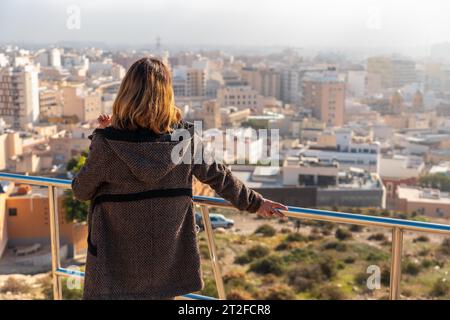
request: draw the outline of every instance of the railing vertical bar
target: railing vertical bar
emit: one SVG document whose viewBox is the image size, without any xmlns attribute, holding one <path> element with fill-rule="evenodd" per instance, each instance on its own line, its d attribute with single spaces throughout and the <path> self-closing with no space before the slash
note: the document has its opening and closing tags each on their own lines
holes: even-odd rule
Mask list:
<svg viewBox="0 0 450 320">
<path fill-rule="evenodd" d="M 208 246 L 214 274 L 219 299 L 226 300 L 226 296 L 223 281 L 222 275 L 218 259 L 214 237 L 213 231 L 209 215 L 209 211 L 208 206 L 200 205 L 202 215 L 203 223 L 206 235 L 207 241 Z"/>
<path fill-rule="evenodd" d="M 62 300 L 62 293 L 61 280 L 57 272 L 60 267 L 60 257 L 59 224 L 58 217 L 57 198 L 56 187 L 50 184 L 48 188 L 49 202 L 49 214 L 50 230 L 51 250 L 52 266 L 52 270 L 53 292 L 55 300 Z"/>
<path fill-rule="evenodd" d="M 401 276 L 402 258 L 403 236 L 403 231 L 400 227 L 395 227 L 392 231 L 392 252 L 391 261 L 390 284 L 390 300 L 398 300 L 400 296 L 400 286 Z"/>
</svg>

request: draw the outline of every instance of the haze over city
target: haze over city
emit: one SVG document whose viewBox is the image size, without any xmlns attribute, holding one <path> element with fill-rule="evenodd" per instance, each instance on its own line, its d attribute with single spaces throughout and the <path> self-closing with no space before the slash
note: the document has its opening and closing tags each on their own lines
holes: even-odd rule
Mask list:
<svg viewBox="0 0 450 320">
<path fill-rule="evenodd" d="M 95 1 L 15 0 L 5 0 L 0 5 L 0 42 L 47 43 L 62 41 L 94 41 L 112 44 L 151 44 L 158 35 L 165 43 L 184 45 L 284 46 L 305 47 L 311 46 L 328 47 L 423 47 L 436 43 L 450 41 L 450 21 L 447 16 L 450 11 L 450 3 L 444 0 L 384 1 L 351 0 L 337 1 L 332 0 L 300 1 L 282 0 L 278 1 L 264 0 L 255 1 L 219 0 L 214 1 L 200 0 L 189 1 L 175 0 L 155 0 L 151 1 L 135 0 L 124 2 L 100 0 Z M 71 6 L 80 7 L 81 29 L 71 30 L 66 27 L 67 10 Z"/>
</svg>

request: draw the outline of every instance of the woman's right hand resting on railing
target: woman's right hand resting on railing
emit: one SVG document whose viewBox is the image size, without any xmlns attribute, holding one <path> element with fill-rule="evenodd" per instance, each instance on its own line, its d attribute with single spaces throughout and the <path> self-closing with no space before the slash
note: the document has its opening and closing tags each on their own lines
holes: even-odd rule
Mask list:
<svg viewBox="0 0 450 320">
<path fill-rule="evenodd" d="M 287 212 L 288 208 L 286 206 L 276 202 L 267 199 L 263 199 L 263 201 L 260 207 L 256 213 L 263 218 L 278 217 L 284 218 L 286 216 L 285 215 L 277 209 L 286 210 Z"/>
</svg>

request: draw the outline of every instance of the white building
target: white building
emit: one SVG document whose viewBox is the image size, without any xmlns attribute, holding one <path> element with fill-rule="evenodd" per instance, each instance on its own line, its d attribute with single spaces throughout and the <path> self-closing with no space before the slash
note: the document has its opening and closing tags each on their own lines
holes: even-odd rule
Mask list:
<svg viewBox="0 0 450 320">
<path fill-rule="evenodd" d="M 353 135 L 353 131 L 349 129 L 343 128 L 334 131 L 334 134 L 330 134 L 326 137 L 325 142 L 321 142 L 318 144 L 311 144 L 300 152 L 300 155 L 307 157 L 314 157 L 319 159 L 322 164 L 330 164 L 337 161 L 342 169 L 348 169 L 352 167 L 356 167 L 364 169 L 370 172 L 377 173 L 379 172 L 380 151 L 380 146 L 379 142 L 363 141 L 356 139 Z"/>
</svg>

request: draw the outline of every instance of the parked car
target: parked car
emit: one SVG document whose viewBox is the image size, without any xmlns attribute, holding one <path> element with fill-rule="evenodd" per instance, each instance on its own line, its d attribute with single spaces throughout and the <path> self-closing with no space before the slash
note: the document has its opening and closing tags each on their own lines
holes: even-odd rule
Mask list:
<svg viewBox="0 0 450 320">
<path fill-rule="evenodd" d="M 213 214 L 213 213 L 209 215 L 211 223 L 213 229 L 219 228 L 219 227 L 227 229 L 232 228 L 234 225 L 234 220 L 225 217 L 224 215 L 220 214 Z M 195 215 L 196 224 L 203 230 L 204 228 L 202 216 L 200 213 L 196 212 Z"/>
</svg>

